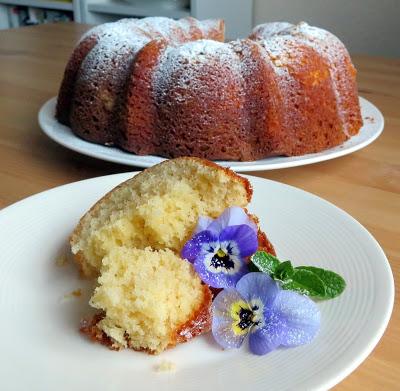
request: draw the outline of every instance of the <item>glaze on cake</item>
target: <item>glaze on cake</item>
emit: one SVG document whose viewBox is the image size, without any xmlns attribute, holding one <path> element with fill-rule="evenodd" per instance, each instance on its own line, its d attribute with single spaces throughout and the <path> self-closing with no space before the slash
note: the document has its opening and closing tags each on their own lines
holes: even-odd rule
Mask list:
<svg viewBox="0 0 400 391">
<path fill-rule="evenodd" d="M 56 116 L 60 122 L 70 126 L 73 132 L 86 140 L 107 145 L 115 145 L 139 155 L 152 154 L 166 157 L 195 156 L 209 159 L 238 160 L 253 160 L 276 155 L 290 156 L 316 152 L 341 144 L 359 131 L 362 124 L 356 84 L 356 72 L 346 49 L 339 39 L 327 31 L 302 23 L 295 25 L 283 22 L 264 24 L 256 27 L 247 39 L 224 43 L 223 22 L 218 20 L 200 21 L 190 18 L 175 21 L 165 18 L 146 18 L 141 20 L 127 19 L 95 27 L 84 36 L 74 51 L 66 69 L 58 100 Z"/>
</svg>

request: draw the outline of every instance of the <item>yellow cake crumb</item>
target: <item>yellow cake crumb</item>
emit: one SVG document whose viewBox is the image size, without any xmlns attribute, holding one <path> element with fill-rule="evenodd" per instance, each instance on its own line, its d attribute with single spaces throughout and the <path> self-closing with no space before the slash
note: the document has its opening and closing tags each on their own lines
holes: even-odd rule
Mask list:
<svg viewBox="0 0 400 391">
<path fill-rule="evenodd" d="M 102 261 L 101 275 L 98 279 L 99 286 L 95 290 L 90 302 L 92 306 L 105 312 L 105 318 L 98 323 L 98 327 L 108 335 L 111 339 L 122 347 L 128 346 L 138 350 L 146 350 L 152 353 L 158 353 L 176 343 L 176 331 L 199 309 L 204 299 L 204 288 L 192 265 L 174 254 L 171 250 L 135 249 L 124 247 L 115 247 Z"/>
<path fill-rule="evenodd" d="M 172 373 L 176 372 L 176 364 L 168 360 L 162 360 L 160 363 L 155 366 L 155 371 L 159 373 L 164 372 L 164 373 L 167 372 Z"/>
</svg>

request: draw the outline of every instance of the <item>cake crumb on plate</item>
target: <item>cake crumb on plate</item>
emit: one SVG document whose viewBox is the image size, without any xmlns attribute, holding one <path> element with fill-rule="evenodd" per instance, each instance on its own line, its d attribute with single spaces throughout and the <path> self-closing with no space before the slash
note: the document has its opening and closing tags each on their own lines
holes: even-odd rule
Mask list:
<svg viewBox="0 0 400 391">
<path fill-rule="evenodd" d="M 176 372 L 176 365 L 174 362 L 167 360 L 162 360 L 161 362 L 156 365 L 155 366 L 154 368 L 156 372 L 160 373 L 164 372 L 165 373 L 172 373 Z"/>
</svg>

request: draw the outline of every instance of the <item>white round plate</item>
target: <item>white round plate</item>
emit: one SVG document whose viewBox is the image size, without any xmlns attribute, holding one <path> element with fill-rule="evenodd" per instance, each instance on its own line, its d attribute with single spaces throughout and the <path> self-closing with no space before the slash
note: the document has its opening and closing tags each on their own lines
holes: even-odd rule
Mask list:
<svg viewBox="0 0 400 391">
<path fill-rule="evenodd" d="M 232 161 L 216 161 L 221 165 L 232 169 L 239 172 L 280 169 L 310 164 L 328 160 L 343 156 L 364 148 L 375 140 L 380 135 L 383 130 L 384 124 L 384 119 L 378 108 L 364 98 L 360 97 L 360 101 L 362 116 L 364 123 L 358 135 L 353 137 L 341 145 L 318 153 L 292 157 L 271 157 L 255 161 L 246 162 Z M 39 112 L 39 124 L 45 134 L 56 142 L 67 148 L 85 155 L 112 162 L 139 167 L 150 167 L 166 159 L 161 157 L 152 155 L 141 156 L 126 152 L 118 148 L 105 146 L 88 142 L 78 137 L 71 132 L 70 128 L 59 123 L 55 118 L 55 109 L 57 97 L 53 97 L 42 106 Z"/>
<path fill-rule="evenodd" d="M 394 285 L 390 266 L 379 244 L 356 220 L 335 206 L 307 192 L 279 183 L 249 176 L 254 188 L 254 197 L 249 209 L 261 218 L 262 226 L 275 246 L 280 257 L 291 260 L 296 265 L 316 265 L 339 272 L 347 282 L 347 288 L 341 296 L 333 300 L 318 303 L 323 318 L 320 333 L 311 344 L 293 349 L 280 349 L 262 357 L 250 354 L 246 346 L 234 351 L 221 351 L 208 334 L 154 357 L 129 350 L 114 352 L 101 345 L 92 343 L 78 332 L 79 319 L 89 313 L 90 282 L 79 279 L 74 263 L 70 262 L 64 267 L 56 266 L 56 259 L 67 252 L 68 237 L 83 213 L 99 198 L 132 174 L 118 174 L 74 183 L 43 192 L 10 206 L 0 212 L 0 305 L 1 311 L 0 334 L 2 338 L 0 354 L 0 380 L 4 390 L 156 390 L 287 390 L 322 390 L 332 387 L 350 373 L 367 357 L 383 334 L 389 320 L 394 300 Z M 176 364 L 176 373 L 159 373 L 154 369 L 163 359 Z M 83 290 L 83 297 L 70 297 L 69 293 L 78 288 Z"/>
</svg>

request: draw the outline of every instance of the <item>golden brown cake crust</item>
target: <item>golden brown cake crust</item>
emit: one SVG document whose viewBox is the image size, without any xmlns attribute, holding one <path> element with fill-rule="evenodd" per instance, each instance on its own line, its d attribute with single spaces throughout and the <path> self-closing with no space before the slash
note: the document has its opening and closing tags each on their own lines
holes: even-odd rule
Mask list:
<svg viewBox="0 0 400 391">
<path fill-rule="evenodd" d="M 141 155 L 145 155 L 154 151 L 151 146 L 157 143 L 155 131 L 157 111 L 152 99 L 151 88 L 152 75 L 157 64 L 159 56 L 161 51 L 165 50 L 168 44 L 167 40 L 154 40 L 143 47 L 137 55 L 129 77 L 127 79 L 125 90 L 120 105 L 118 123 L 118 129 L 117 142 L 119 146 L 128 151 L 134 152 Z"/>
<path fill-rule="evenodd" d="M 73 96 L 77 75 L 80 67 L 83 60 L 94 46 L 97 44 L 98 40 L 95 34 L 90 34 L 81 41 L 74 50 L 66 67 L 58 96 L 56 110 L 56 118 L 63 124 L 69 126 L 70 124 L 70 114 L 72 102 L 71 97 Z"/>
<path fill-rule="evenodd" d="M 175 344 L 187 342 L 189 340 L 197 336 L 207 332 L 211 330 L 211 322 L 212 320 L 211 315 L 212 293 L 207 285 L 203 285 L 203 291 L 204 299 L 201 305 L 198 309 L 189 320 L 179 327 L 174 336 L 171 337 L 172 343 L 169 347 L 173 347 Z"/>
<path fill-rule="evenodd" d="M 111 338 L 103 331 L 96 326 L 105 316 L 105 312 L 100 312 L 96 314 L 95 313 L 92 317 L 88 317 L 81 320 L 80 324 L 80 328 L 79 330 L 94 342 L 98 342 L 112 350 L 120 350 L 120 346 L 115 345 Z"/>
</svg>

